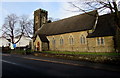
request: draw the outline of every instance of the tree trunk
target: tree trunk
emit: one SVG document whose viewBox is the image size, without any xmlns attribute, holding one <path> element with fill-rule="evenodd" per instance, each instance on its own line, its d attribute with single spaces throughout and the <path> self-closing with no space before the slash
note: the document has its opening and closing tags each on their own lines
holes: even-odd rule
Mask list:
<svg viewBox="0 0 120 78">
<path fill-rule="evenodd" d="M 120 52 L 120 17 L 119 13 L 116 2 L 113 2 L 115 13 L 114 15 L 115 25 L 116 23 L 115 28 L 116 30 L 114 38 L 115 38 L 115 46 L 116 52 Z"/>
</svg>

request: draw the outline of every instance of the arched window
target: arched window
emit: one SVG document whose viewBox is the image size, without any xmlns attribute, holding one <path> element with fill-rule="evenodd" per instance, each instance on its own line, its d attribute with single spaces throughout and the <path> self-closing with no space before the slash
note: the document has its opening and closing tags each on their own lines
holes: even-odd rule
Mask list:
<svg viewBox="0 0 120 78">
<path fill-rule="evenodd" d="M 74 39 L 71 35 L 69 38 L 69 42 L 71 45 L 74 44 Z"/>
<path fill-rule="evenodd" d="M 97 38 L 97 44 L 100 45 L 100 38 Z"/>
<path fill-rule="evenodd" d="M 81 44 L 85 44 L 85 37 L 82 35 L 80 38 L 80 42 Z"/>
<path fill-rule="evenodd" d="M 55 45 L 56 43 L 56 41 L 53 37 L 52 44 Z"/>
<path fill-rule="evenodd" d="M 63 45 L 64 43 L 64 41 L 62 37 L 60 39 L 60 45 Z"/>
<path fill-rule="evenodd" d="M 101 43 L 103 46 L 104 43 L 104 39 L 102 37 L 101 39 Z"/>
<path fill-rule="evenodd" d="M 104 45 L 105 41 L 104 43 L 104 38 L 103 37 L 99 37 L 98 39 L 97 37 L 97 44 L 100 45 Z"/>
</svg>

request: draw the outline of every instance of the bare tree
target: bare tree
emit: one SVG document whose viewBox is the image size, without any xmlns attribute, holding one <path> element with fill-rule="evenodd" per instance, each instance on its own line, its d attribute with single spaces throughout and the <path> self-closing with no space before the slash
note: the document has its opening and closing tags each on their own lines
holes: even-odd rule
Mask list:
<svg viewBox="0 0 120 78">
<path fill-rule="evenodd" d="M 69 2 L 69 3 L 72 7 L 76 8 L 76 10 L 72 12 L 82 12 L 87 13 L 89 11 L 94 10 L 98 10 L 99 13 L 104 11 L 106 9 L 110 10 L 109 11 L 109 13 L 114 13 L 115 17 L 115 21 L 116 25 L 120 32 L 120 19 L 118 11 L 118 7 L 120 6 L 120 2 L 117 2 L 117 0 L 92 0 L 94 1 L 90 0 L 86 0 L 82 2 L 82 5 L 85 5 L 81 7 L 79 3 L 81 3 L 81 0 L 76 1 L 78 2 Z"/>
<path fill-rule="evenodd" d="M 21 16 L 19 21 L 21 26 L 22 28 L 23 26 L 22 30 L 23 28 L 23 32 L 25 36 L 32 37 L 33 33 L 33 26 L 34 24 L 33 19 L 29 19 L 28 16 L 24 15 L 22 16 Z"/>
<path fill-rule="evenodd" d="M 6 38 L 6 39 L 10 39 L 10 42 L 13 44 L 18 43 L 20 40 L 23 34 L 24 35 L 30 36 L 30 34 L 32 34 L 33 23 L 31 19 L 30 21 L 27 17 L 28 16 L 24 16 L 18 17 L 18 16 L 14 14 L 12 14 L 8 15 L 5 19 L 5 21 L 2 27 L 2 36 Z M 18 35 L 18 39 L 19 40 L 15 41 L 15 37 L 17 37 Z"/>
<path fill-rule="evenodd" d="M 50 17 L 48 18 L 48 22 L 49 20 L 53 22 L 53 21 L 57 21 L 61 19 L 60 18 L 56 18 Z"/>
</svg>

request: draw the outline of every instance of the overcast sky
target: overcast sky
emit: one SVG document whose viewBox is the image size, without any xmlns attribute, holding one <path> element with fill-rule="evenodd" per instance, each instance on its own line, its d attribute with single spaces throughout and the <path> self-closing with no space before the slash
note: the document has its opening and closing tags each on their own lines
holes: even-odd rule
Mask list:
<svg viewBox="0 0 120 78">
<path fill-rule="evenodd" d="M 72 10 L 75 8 L 71 8 L 68 3 L 68 1 L 77 1 L 75 0 L 1 0 L 0 5 L 0 29 L 3 23 L 4 23 L 4 19 L 6 16 L 7 15 L 13 13 L 19 16 L 24 15 L 28 15 L 32 20 L 33 18 L 33 12 L 38 9 L 41 8 L 48 11 L 48 17 L 59 18 L 61 19 L 69 17 L 80 14 L 81 13 L 77 12 L 66 11 L 71 9 Z M 79 1 L 83 1 L 85 0 L 81 0 Z M 0 34 L 1 36 L 1 31 Z"/>
</svg>

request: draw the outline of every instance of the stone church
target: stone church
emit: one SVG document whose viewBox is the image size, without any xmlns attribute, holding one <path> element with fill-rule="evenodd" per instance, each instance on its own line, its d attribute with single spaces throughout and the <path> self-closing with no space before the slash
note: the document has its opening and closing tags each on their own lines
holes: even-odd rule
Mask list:
<svg viewBox="0 0 120 78">
<path fill-rule="evenodd" d="M 33 44 L 32 49 L 36 51 L 66 51 L 83 52 L 115 52 L 115 43 L 114 39 L 115 31 L 114 22 L 114 18 L 112 14 L 98 15 L 98 12 L 96 11 L 97 10 L 86 13 L 85 13 L 71 17 L 63 19 L 58 21 L 52 22 L 48 22 L 47 18 L 48 14 L 48 12 L 44 10 L 40 9 L 34 11 L 34 31 Z"/>
</svg>

